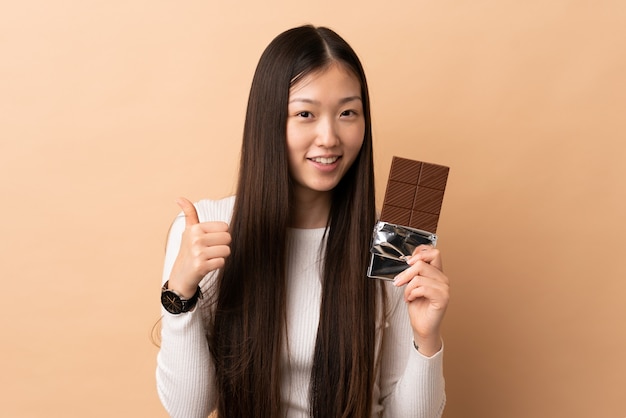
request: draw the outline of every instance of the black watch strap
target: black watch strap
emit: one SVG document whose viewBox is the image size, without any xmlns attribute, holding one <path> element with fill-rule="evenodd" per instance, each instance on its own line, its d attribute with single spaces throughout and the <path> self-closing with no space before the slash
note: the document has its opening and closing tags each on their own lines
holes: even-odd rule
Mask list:
<svg viewBox="0 0 626 418">
<path fill-rule="evenodd" d="M 175 292 L 168 289 L 168 281 L 166 281 L 162 288 L 161 301 L 162 305 L 165 309 L 167 311 L 172 314 L 178 314 L 190 311 L 194 308 L 199 298 L 202 298 L 202 293 L 199 285 L 194 295 L 189 299 L 183 299 Z"/>
</svg>

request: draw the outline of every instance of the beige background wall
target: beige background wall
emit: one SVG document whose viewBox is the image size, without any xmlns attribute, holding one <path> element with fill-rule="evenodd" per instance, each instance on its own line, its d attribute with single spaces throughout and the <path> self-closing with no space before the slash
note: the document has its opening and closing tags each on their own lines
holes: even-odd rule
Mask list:
<svg viewBox="0 0 626 418">
<path fill-rule="evenodd" d="M 307 22 L 331 26 L 351 42 L 362 58 L 371 83 L 379 196 L 383 192 L 392 154 L 449 165 L 452 169 L 440 224 L 440 244 L 454 288 L 446 326 L 446 372 L 449 402 L 445 418 L 626 417 L 626 350 L 625 183 L 626 177 L 626 4 L 622 1 L 469 1 L 307 2 L 125 1 L 27 0 L 0 5 L 0 262 L 2 279 L 0 381 L 2 417 L 165 417 L 155 391 L 154 371 L 157 348 L 150 343 L 150 331 L 159 316 L 159 281 L 166 231 L 177 210 L 174 200 L 179 194 L 194 199 L 225 196 L 233 191 L 247 93 L 256 62 L 266 44 L 280 31 Z"/>
</svg>

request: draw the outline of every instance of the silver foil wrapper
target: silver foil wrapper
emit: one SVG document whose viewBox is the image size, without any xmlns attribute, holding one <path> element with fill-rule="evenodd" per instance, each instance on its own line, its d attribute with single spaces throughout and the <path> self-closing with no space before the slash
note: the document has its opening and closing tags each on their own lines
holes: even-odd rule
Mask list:
<svg viewBox="0 0 626 418">
<path fill-rule="evenodd" d="M 385 222 L 379 221 L 374 228 L 372 238 L 370 263 L 368 269 L 368 277 L 387 280 L 393 280 L 395 276 L 409 267 L 407 261 L 417 247 L 424 244 L 434 246 L 436 245 L 437 238 L 436 234 L 421 230 Z"/>
</svg>

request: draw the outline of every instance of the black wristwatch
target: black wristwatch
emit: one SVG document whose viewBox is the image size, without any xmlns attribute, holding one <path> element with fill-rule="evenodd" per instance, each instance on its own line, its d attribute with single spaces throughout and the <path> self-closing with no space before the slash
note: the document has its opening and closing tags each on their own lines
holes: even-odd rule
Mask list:
<svg viewBox="0 0 626 418">
<path fill-rule="evenodd" d="M 178 314 L 190 311 L 197 303 L 198 299 L 202 298 L 202 293 L 199 285 L 195 294 L 189 299 L 183 299 L 178 294 L 173 291 L 168 289 L 168 281 L 166 281 L 162 288 L 161 301 L 164 308 L 171 314 Z"/>
</svg>

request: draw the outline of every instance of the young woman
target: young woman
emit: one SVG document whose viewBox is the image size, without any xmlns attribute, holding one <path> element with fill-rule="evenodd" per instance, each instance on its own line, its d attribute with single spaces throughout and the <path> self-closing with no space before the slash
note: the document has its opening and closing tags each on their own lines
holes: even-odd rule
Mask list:
<svg viewBox="0 0 626 418">
<path fill-rule="evenodd" d="M 408 262 L 411 266 L 390 283 L 366 278 L 371 234 L 376 221 L 370 105 L 364 72 L 356 54 L 342 38 L 328 28 L 305 26 L 283 32 L 270 43 L 260 59 L 251 88 L 243 137 L 237 196 L 194 204 L 182 198 L 177 201 L 185 214 L 174 221 L 169 234 L 164 271 L 162 342 L 158 357 L 157 380 L 159 395 L 166 409 L 174 417 L 204 417 L 216 410 L 219 417 L 318 417 L 440 417 L 445 403 L 440 327 L 449 298 L 448 280 L 441 270 L 441 257 L 437 249 L 422 246 Z"/>
</svg>

